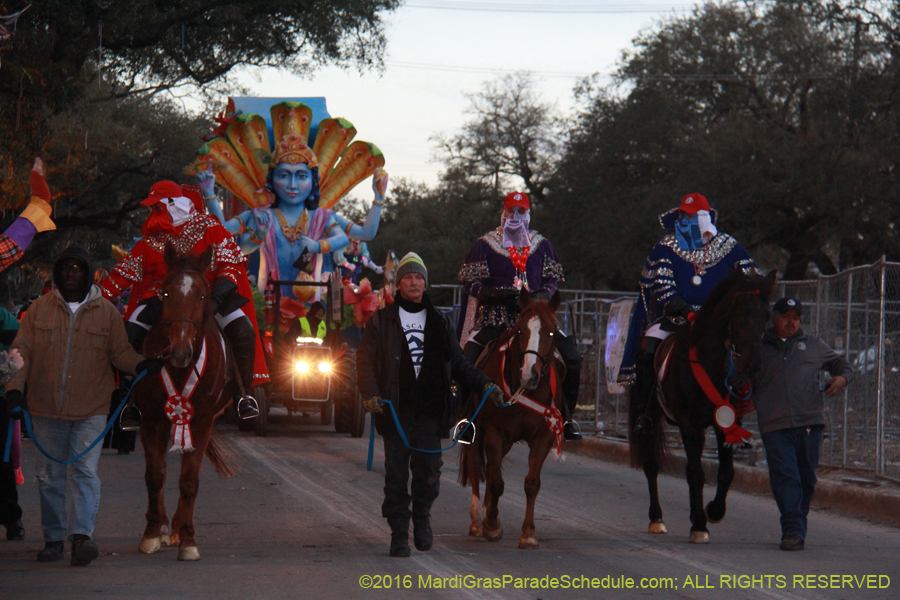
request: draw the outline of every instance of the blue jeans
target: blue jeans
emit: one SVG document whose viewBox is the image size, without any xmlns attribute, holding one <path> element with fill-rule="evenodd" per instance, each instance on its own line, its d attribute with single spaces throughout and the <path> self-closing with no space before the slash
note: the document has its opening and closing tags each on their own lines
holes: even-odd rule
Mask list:
<svg viewBox="0 0 900 600">
<path fill-rule="evenodd" d="M 101 483 L 97 473 L 102 444 L 97 444 L 93 449 L 80 459 L 68 465 L 64 465 L 49 459 L 38 451 L 36 464 L 41 506 L 41 521 L 45 541 L 64 541 L 68 535 L 82 534 L 92 536 L 99 505 Z M 38 417 L 31 419 L 37 440 L 48 454 L 61 460 L 66 460 L 84 451 L 103 431 L 106 425 L 107 415 L 97 415 L 81 420 L 68 420 Z"/>
<path fill-rule="evenodd" d="M 789 535 L 796 535 L 805 540 L 807 531 L 807 516 L 817 480 L 816 472 L 823 433 L 823 426 L 789 428 L 766 433 L 761 436 L 766 452 L 771 488 L 781 515 L 782 537 Z"/>
</svg>

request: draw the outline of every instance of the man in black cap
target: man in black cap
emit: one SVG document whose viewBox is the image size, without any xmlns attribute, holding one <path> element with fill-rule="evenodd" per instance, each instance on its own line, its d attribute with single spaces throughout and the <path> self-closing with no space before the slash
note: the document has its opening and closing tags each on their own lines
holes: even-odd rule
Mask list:
<svg viewBox="0 0 900 600">
<path fill-rule="evenodd" d="M 802 306 L 798 299 L 782 298 L 775 303 L 771 326 L 764 334 L 761 351 L 761 367 L 753 382 L 755 403 L 761 437 L 765 448 L 771 487 L 781 515 L 782 540 L 779 549 L 789 551 L 804 550 L 807 528 L 807 517 L 816 482 L 816 470 L 825 421 L 823 392 L 829 396 L 836 396 L 853 377 L 853 370 L 848 361 L 816 336 L 806 334 L 801 330 Z M 832 375 L 827 384 L 820 384 L 820 373 L 823 369 Z"/>
<path fill-rule="evenodd" d="M 12 347 L 21 353 L 24 365 L 6 386 L 6 404 L 12 418 L 21 418 L 24 408 L 30 412 L 36 437 L 47 452 L 59 460 L 66 460 L 85 450 L 104 430 L 109 410 L 109 399 L 115 387 L 113 367 L 132 374 L 146 370 L 153 373 L 160 372 L 162 360 L 146 359 L 129 344 L 123 320 L 114 306 L 103 298 L 99 287 L 92 284 L 93 271 L 88 250 L 73 244 L 63 252 L 53 268 L 54 290 L 36 300 L 26 313 Z M 56 462 L 38 453 L 36 466 L 41 502 L 41 519 L 46 547 L 36 555 L 39 562 L 54 562 L 63 558 L 66 533 L 72 544 L 71 565 L 83 567 L 99 556 L 99 550 L 92 538 L 100 494 L 98 467 L 101 445 L 97 444 L 77 460 L 67 465 Z M 27 404 L 23 391 L 28 384 Z"/>
</svg>

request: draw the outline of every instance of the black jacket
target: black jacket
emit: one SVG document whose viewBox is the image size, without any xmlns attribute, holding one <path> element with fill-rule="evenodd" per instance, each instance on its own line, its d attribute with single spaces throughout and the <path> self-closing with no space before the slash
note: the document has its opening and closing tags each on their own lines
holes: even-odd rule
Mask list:
<svg viewBox="0 0 900 600">
<path fill-rule="evenodd" d="M 761 348 L 761 368 L 753 379 L 754 399 L 760 432 L 764 433 L 790 428 L 820 425 L 825 424 L 823 392 L 820 388 L 820 371 L 827 370 L 832 377 L 841 376 L 852 382 L 854 372 L 848 361 L 817 337 L 805 334 L 801 331 L 784 341 L 770 328 L 765 332 Z"/>
<path fill-rule="evenodd" d="M 399 316 L 399 305 L 396 301 L 390 306 L 376 312 L 366 325 L 357 353 L 357 384 L 363 398 L 368 399 L 376 396 L 391 401 L 399 415 L 404 415 L 400 406 L 400 378 L 401 352 L 406 342 Z M 442 427 L 446 431 L 451 426 L 457 410 L 451 392 L 451 380 L 456 379 L 466 384 L 470 389 L 481 390 L 491 381 L 482 371 L 472 366 L 465 358 L 453 331 L 449 318 L 431 305 L 426 295 L 423 300 L 427 305 L 427 319 L 439 319 L 442 333 L 446 333 L 447 343 L 442 349 L 447 352 L 443 357 L 442 380 L 432 389 L 439 389 L 442 395 L 443 405 Z M 376 430 L 382 434 L 395 429 L 389 407 L 384 406 L 384 414 L 376 415 Z M 441 345 L 429 344 L 426 339 L 425 350 L 427 361 L 429 353 L 442 352 Z"/>
</svg>

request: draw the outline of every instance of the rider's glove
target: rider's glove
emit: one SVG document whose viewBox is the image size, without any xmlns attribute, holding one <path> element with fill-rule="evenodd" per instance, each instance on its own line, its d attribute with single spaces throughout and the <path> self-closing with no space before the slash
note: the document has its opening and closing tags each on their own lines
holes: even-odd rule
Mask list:
<svg viewBox="0 0 900 600">
<path fill-rule="evenodd" d="M 5 402 L 7 411 L 12 419 L 23 419 L 23 411 L 27 409 L 27 403 L 23 393 L 18 390 L 7 390 L 5 393 Z M 18 411 L 14 414 L 11 412 L 16 408 L 21 408 L 22 410 Z"/>
<path fill-rule="evenodd" d="M 674 295 L 665 306 L 664 311 L 665 316 L 670 317 L 679 317 L 686 318 L 694 310 L 692 305 L 688 304 L 680 295 Z"/>
<path fill-rule="evenodd" d="M 231 294 L 237 291 L 237 285 L 229 279 L 224 277 L 221 277 L 216 280 L 213 291 L 210 297 L 214 314 L 218 311 L 220 307 Z"/>
<path fill-rule="evenodd" d="M 492 382 L 488 382 L 485 386 L 483 392 L 488 392 L 488 398 L 498 407 L 503 407 L 506 403 L 505 397 L 502 391 Z"/>
<path fill-rule="evenodd" d="M 383 408 L 379 402 L 381 398 L 377 396 L 374 396 L 363 402 L 363 406 L 368 413 L 374 413 L 383 414 Z"/>
<path fill-rule="evenodd" d="M 165 360 L 158 358 L 148 358 L 137 364 L 136 371 L 138 374 L 146 370 L 148 374 L 155 374 L 160 372 L 165 364 Z"/>
</svg>

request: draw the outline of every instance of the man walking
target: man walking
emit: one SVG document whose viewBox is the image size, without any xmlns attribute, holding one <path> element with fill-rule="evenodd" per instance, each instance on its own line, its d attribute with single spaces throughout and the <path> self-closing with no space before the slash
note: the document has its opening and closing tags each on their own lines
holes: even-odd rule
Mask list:
<svg viewBox="0 0 900 600">
<path fill-rule="evenodd" d="M 21 353 L 24 365 L 6 387 L 7 408 L 14 418 L 20 418 L 21 412 L 12 412 L 15 408 L 29 409 L 36 437 L 47 452 L 60 460 L 65 460 L 84 451 L 104 430 L 109 410 L 109 399 L 115 387 L 113 367 L 133 374 L 141 371 L 158 372 L 163 364 L 159 359 L 146 360 L 129 345 L 122 318 L 114 306 L 103 298 L 99 288 L 91 284 L 92 272 L 89 253 L 81 246 L 71 245 L 56 262 L 53 271 L 56 290 L 37 299 L 27 311 L 12 347 Z M 66 466 L 37 453 L 37 472 L 45 546 L 36 557 L 41 563 L 62 560 L 66 533 L 72 544 L 71 565 L 86 566 L 100 554 L 92 537 L 99 504 L 100 482 L 97 471 L 102 446 L 98 443 L 85 455 Z M 28 383 L 27 407 L 23 392 Z"/>
<path fill-rule="evenodd" d="M 390 557 L 410 557 L 408 538 L 410 516 L 413 522 L 415 547 L 421 551 L 429 551 L 434 541 L 429 517 L 431 508 L 439 492 L 442 462 L 439 442 L 447 433 L 455 413 L 451 392 L 451 377 L 463 381 L 473 390 L 485 390 L 493 384 L 483 372 L 473 367 L 465 358 L 453 332 L 450 320 L 433 306 L 425 291 L 427 284 L 427 270 L 419 255 L 409 252 L 400 262 L 396 272 L 399 293 L 394 303 L 376 313 L 367 324 L 357 354 L 357 381 L 367 411 L 374 414 L 377 431 L 383 436 L 385 457 L 385 497 L 381 510 L 392 530 Z M 403 443 L 389 410 L 385 410 L 379 402 L 383 399 L 391 401 L 413 450 Z M 503 402 L 502 393 L 495 387 L 490 398 L 498 404 Z M 408 481 L 411 470 L 412 474 L 411 495 Z"/>
<path fill-rule="evenodd" d="M 765 448 L 771 487 L 781 515 L 782 540 L 779 549 L 787 551 L 803 550 L 807 531 L 807 518 L 817 479 L 816 471 L 825 422 L 823 392 L 829 396 L 835 396 L 844 389 L 853 376 L 853 370 L 849 362 L 817 337 L 805 334 L 800 327 L 802 308 L 800 301 L 792 298 L 782 298 L 775 303 L 773 314 L 773 325 L 764 335 L 761 353 L 761 368 L 754 380 L 754 402 L 757 410 L 760 433 Z M 820 385 L 820 370 L 828 371 L 831 376 L 826 385 Z"/>
</svg>

